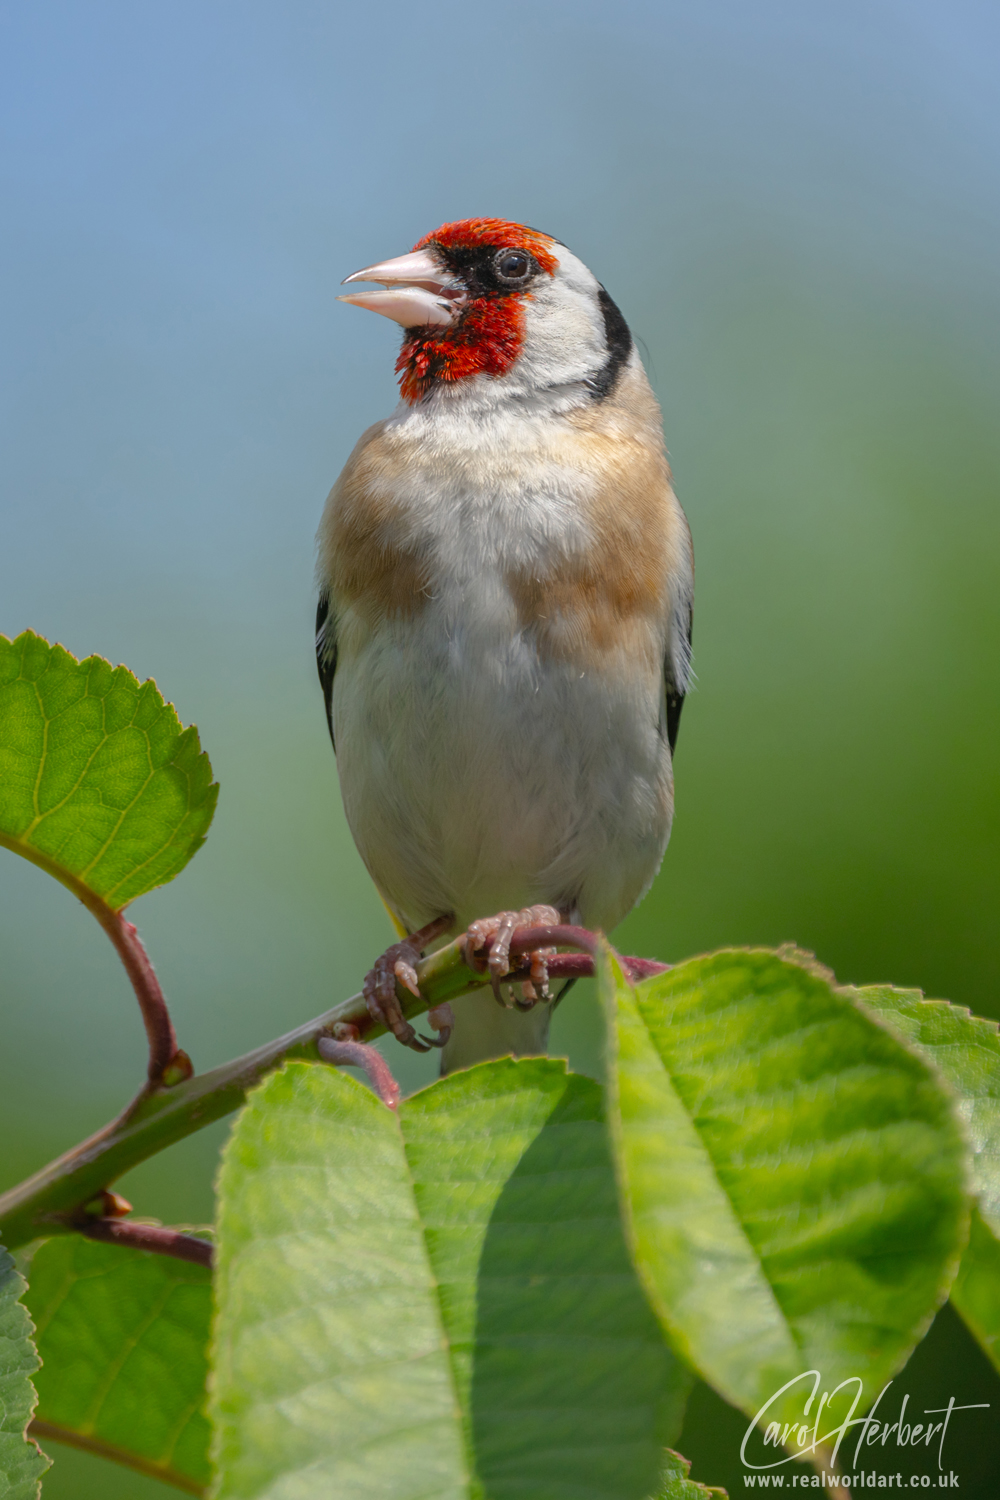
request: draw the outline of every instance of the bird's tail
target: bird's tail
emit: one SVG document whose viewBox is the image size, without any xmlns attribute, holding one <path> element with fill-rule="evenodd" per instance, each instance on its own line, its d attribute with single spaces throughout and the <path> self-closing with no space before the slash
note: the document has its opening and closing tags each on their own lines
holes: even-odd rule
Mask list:
<svg viewBox="0 0 1000 1500">
<path fill-rule="evenodd" d="M 453 1003 L 456 1025 L 442 1053 L 441 1072 L 445 1074 L 491 1059 L 504 1056 L 543 1056 L 547 1053 L 552 1003 L 539 1002 L 528 1012 L 506 1008 L 498 1003 L 489 989 L 475 993 Z"/>
<path fill-rule="evenodd" d="M 453 1004 L 456 1020 L 454 1031 L 442 1053 L 441 1075 L 501 1056 L 546 1056 L 552 1013 L 576 982 L 574 976 L 562 983 L 551 1002 L 539 1001 L 531 1011 L 525 1012 L 500 1006 L 490 991 L 481 991 Z"/>
</svg>

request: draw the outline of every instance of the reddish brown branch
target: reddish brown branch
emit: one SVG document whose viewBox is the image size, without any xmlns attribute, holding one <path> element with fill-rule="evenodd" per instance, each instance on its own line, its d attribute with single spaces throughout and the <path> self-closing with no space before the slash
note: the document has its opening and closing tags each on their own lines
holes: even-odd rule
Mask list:
<svg viewBox="0 0 1000 1500">
<path fill-rule="evenodd" d="M 138 1001 L 149 1045 L 149 1057 L 147 1075 L 149 1087 L 173 1086 L 192 1076 L 193 1067 L 187 1054 L 178 1048 L 174 1029 L 163 993 L 151 962 L 134 926 L 124 915 L 101 903 L 91 905 L 91 909 L 111 939 L 127 972 Z"/>
<path fill-rule="evenodd" d="M 572 978 L 590 978 L 594 976 L 594 961 L 590 954 L 570 953 L 560 953 L 547 960 L 546 967 L 551 979 Z M 618 955 L 631 983 L 637 983 L 649 977 L 666 971 L 670 966 L 655 961 Z M 519 981 L 530 977 L 530 966 L 524 963 L 511 970 L 510 979 Z"/>
<path fill-rule="evenodd" d="M 565 924 L 515 929 L 511 937 L 510 950 L 512 954 L 532 951 L 536 948 L 557 946 L 580 948 L 592 956 L 597 952 L 598 938 L 596 934 L 581 927 Z"/>
<path fill-rule="evenodd" d="M 86 1237 L 106 1243 L 112 1243 L 171 1256 L 211 1268 L 214 1254 L 212 1244 L 204 1239 L 162 1226 L 133 1223 L 118 1217 L 101 1217 L 77 1223 L 75 1227 Z"/>
<path fill-rule="evenodd" d="M 584 953 L 560 953 L 547 960 L 547 968 L 551 978 L 573 978 L 592 977 L 594 973 L 594 955 L 597 951 L 598 935 L 581 927 L 570 925 L 550 925 L 516 929 L 511 938 L 510 951 L 512 955 L 525 954 L 544 947 L 570 947 L 584 949 Z M 619 956 L 630 980 L 634 983 L 665 971 L 671 966 L 649 959 Z M 477 957 L 476 971 L 484 971 L 492 939 L 488 939 L 484 946 L 484 955 L 481 960 Z M 515 979 L 527 978 L 530 973 L 526 965 L 512 970 L 510 978 Z"/>
<path fill-rule="evenodd" d="M 338 1066 L 351 1066 L 361 1068 L 367 1075 L 374 1091 L 386 1106 L 393 1110 L 397 1110 L 400 1094 L 400 1088 L 383 1056 L 375 1047 L 355 1039 L 339 1040 L 326 1036 L 318 1038 L 317 1047 L 320 1055 L 325 1061 Z"/>
<path fill-rule="evenodd" d="M 629 977 L 634 984 L 643 980 L 668 971 L 671 966 L 658 961 L 632 956 L 620 956 L 621 960 L 628 972 Z"/>
</svg>

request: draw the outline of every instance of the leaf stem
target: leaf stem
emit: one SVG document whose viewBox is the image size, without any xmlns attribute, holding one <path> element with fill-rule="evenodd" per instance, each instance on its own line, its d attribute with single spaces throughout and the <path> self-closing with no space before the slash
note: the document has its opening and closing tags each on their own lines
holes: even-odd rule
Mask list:
<svg viewBox="0 0 1000 1500">
<path fill-rule="evenodd" d="M 54 877 L 88 909 L 110 938 L 125 968 L 137 998 L 149 1045 L 149 1057 L 146 1087 L 141 1095 L 160 1086 L 172 1086 L 192 1076 L 193 1067 L 187 1054 L 179 1049 L 164 995 L 150 960 L 133 924 L 81 880 L 38 849 L 0 832 L 0 847 L 8 848 Z"/>
<path fill-rule="evenodd" d="M 28 1426 L 28 1436 L 41 1442 L 54 1441 L 117 1463 L 132 1470 L 164 1482 L 190 1494 L 204 1496 L 208 1488 L 164 1465 L 155 1463 L 116 1445 L 76 1431 L 71 1428 L 35 1417 Z"/>
<path fill-rule="evenodd" d="M 102 901 L 95 901 L 88 906 L 112 941 L 133 986 L 146 1032 L 149 1051 L 147 1077 L 148 1087 L 173 1086 L 192 1075 L 194 1070 L 188 1055 L 178 1048 L 175 1031 L 163 993 L 151 961 L 139 937 L 135 925 L 128 921 L 122 912 L 113 910 Z"/>
</svg>

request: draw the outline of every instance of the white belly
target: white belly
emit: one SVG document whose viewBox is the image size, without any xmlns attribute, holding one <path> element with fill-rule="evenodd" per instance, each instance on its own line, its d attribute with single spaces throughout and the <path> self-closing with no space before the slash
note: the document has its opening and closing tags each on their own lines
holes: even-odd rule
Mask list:
<svg viewBox="0 0 1000 1500">
<path fill-rule="evenodd" d="M 391 908 L 411 931 L 444 911 L 454 911 L 459 929 L 478 917 L 542 901 L 572 913 L 585 925 L 609 930 L 634 906 L 656 873 L 669 836 L 672 807 L 671 762 L 662 727 L 663 678 L 642 667 L 584 671 L 565 662 L 540 661 L 533 642 L 520 633 L 505 591 L 484 582 L 462 608 L 435 600 L 414 620 L 381 623 L 371 634 L 356 623 L 344 634 L 334 687 L 333 714 L 340 782 L 349 825 L 371 875 Z"/>
</svg>

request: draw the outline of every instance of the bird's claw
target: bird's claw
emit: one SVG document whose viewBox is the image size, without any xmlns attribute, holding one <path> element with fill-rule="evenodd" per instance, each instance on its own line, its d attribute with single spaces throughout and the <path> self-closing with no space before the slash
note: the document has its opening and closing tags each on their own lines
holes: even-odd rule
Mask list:
<svg viewBox="0 0 1000 1500">
<path fill-rule="evenodd" d="M 397 982 L 418 999 L 420 992 L 415 965 L 419 962 L 424 947 L 448 928 L 452 919 L 450 915 L 437 919 L 412 935 L 390 946 L 379 958 L 364 979 L 363 993 L 368 1011 L 373 1021 L 386 1027 L 403 1045 L 422 1053 L 446 1045 L 454 1021 L 447 1006 L 436 1007 L 428 1013 L 429 1025 L 442 1034 L 434 1038 L 419 1036 L 403 1014 L 396 988 Z"/>
<path fill-rule="evenodd" d="M 427 1011 L 427 1019 L 428 1025 L 439 1034 L 433 1038 L 420 1034 L 420 1039 L 431 1047 L 438 1048 L 444 1048 L 450 1038 L 454 1025 L 454 1015 L 449 1003 L 444 1002 Z"/>
<path fill-rule="evenodd" d="M 505 999 L 500 987 L 501 982 L 510 972 L 510 943 L 516 929 L 526 927 L 558 925 L 562 920 L 559 912 L 549 905 L 536 905 L 517 911 L 508 911 L 471 923 L 463 940 L 466 962 L 478 972 L 489 972 L 492 988 L 497 1001 L 506 1008 L 513 1006 L 521 1010 L 530 1010 L 540 999 L 550 1000 L 547 962 L 556 952 L 555 948 L 538 948 L 527 955 L 530 961 L 530 978 L 521 982 L 521 999 Z M 491 938 L 488 958 L 483 962 L 486 946 Z"/>
<path fill-rule="evenodd" d="M 386 1026 L 401 1043 L 420 1051 L 427 1050 L 418 1043 L 415 1030 L 403 1015 L 396 991 L 397 976 L 412 993 L 419 994 L 414 965 L 420 958 L 419 950 L 410 939 L 405 939 L 390 946 L 378 959 L 365 978 L 363 986 L 364 997 L 369 1014 L 375 1022 Z"/>
<path fill-rule="evenodd" d="M 418 999 L 420 995 L 416 971 L 412 964 L 403 958 L 398 958 L 393 965 L 393 973 L 395 978 Z"/>
</svg>

